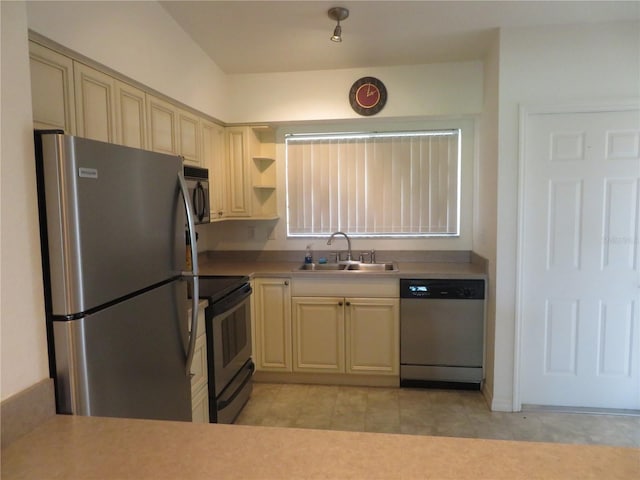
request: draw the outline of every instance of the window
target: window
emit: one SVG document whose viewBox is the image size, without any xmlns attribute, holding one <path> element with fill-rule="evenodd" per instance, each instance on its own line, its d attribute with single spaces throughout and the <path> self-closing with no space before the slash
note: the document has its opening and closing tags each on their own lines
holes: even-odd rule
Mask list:
<svg viewBox="0 0 640 480">
<path fill-rule="evenodd" d="M 322 236 L 341 230 L 352 236 L 373 237 L 459 236 L 460 174 L 461 131 L 454 130 L 371 133 L 325 134 L 294 134 L 285 136 L 287 171 L 287 228 L 289 237 Z"/>
</svg>

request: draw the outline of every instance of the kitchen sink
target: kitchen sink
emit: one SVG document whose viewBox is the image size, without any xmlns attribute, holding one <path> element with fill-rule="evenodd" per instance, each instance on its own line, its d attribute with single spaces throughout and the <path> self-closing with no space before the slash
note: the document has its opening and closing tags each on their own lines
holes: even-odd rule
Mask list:
<svg viewBox="0 0 640 480">
<path fill-rule="evenodd" d="M 350 264 L 347 266 L 347 270 L 352 271 L 364 271 L 368 272 L 389 271 L 394 271 L 398 268 L 392 263 L 358 263 L 356 264 Z"/>
<path fill-rule="evenodd" d="M 319 271 L 335 271 L 344 270 L 348 266 L 345 264 L 331 263 L 321 264 L 313 263 L 308 264 L 303 264 L 298 270 Z"/>
<path fill-rule="evenodd" d="M 312 271 L 357 272 L 392 272 L 397 271 L 397 265 L 391 262 L 387 263 L 359 263 L 332 263 L 320 264 L 318 263 L 304 264 L 298 268 L 298 270 L 305 271 Z"/>
</svg>

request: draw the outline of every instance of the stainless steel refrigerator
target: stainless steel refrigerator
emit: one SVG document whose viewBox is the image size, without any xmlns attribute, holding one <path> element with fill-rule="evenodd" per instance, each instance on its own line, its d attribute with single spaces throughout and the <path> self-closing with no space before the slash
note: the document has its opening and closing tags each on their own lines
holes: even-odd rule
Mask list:
<svg viewBox="0 0 640 480">
<path fill-rule="evenodd" d="M 193 216 L 185 197 L 182 158 L 82 138 L 51 131 L 36 131 L 35 139 L 47 330 L 51 373 L 55 382 L 58 413 L 98 416 L 178 420 L 191 421 L 190 368 L 196 332 L 195 315 L 188 319 L 187 282 L 195 282 L 193 304 L 197 302 L 197 260 L 190 276 L 185 274 L 185 238 L 195 239 L 195 235 L 184 236 L 187 228 L 193 233 Z M 194 240 L 189 240 L 193 259 L 198 260 Z"/>
</svg>

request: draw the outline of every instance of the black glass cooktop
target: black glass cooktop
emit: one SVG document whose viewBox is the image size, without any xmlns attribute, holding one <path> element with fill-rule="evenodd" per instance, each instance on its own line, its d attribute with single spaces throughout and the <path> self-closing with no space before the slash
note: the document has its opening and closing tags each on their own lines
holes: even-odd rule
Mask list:
<svg viewBox="0 0 640 480">
<path fill-rule="evenodd" d="M 199 298 L 209 300 L 209 304 L 213 304 L 249 282 L 249 277 L 245 276 L 219 276 L 199 275 Z"/>
</svg>

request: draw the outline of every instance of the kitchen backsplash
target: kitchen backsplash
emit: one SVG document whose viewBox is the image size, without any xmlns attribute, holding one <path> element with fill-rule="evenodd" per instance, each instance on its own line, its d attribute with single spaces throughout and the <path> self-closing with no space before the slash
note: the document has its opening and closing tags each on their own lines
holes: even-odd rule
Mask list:
<svg viewBox="0 0 640 480">
<path fill-rule="evenodd" d="M 484 263 L 485 259 L 470 251 L 443 250 L 423 251 L 376 250 L 376 262 L 433 262 L 456 263 Z M 209 260 L 216 261 L 263 262 L 304 262 L 305 250 L 293 250 L 289 251 L 275 250 L 233 250 L 217 251 L 209 250 L 199 253 Z M 313 251 L 314 261 L 324 256 L 329 260 L 331 251 L 337 251 L 333 250 L 317 250 Z M 361 250 L 353 249 L 353 255 L 356 260 Z"/>
</svg>

